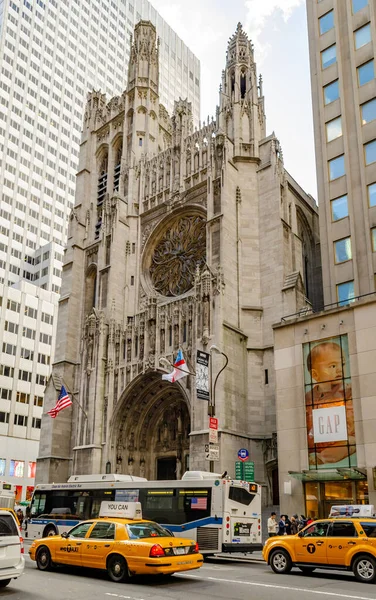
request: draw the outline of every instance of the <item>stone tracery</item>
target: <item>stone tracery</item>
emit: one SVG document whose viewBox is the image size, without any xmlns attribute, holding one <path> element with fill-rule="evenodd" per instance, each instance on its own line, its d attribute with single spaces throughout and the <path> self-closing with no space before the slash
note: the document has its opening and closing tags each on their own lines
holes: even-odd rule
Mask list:
<svg viewBox="0 0 376 600">
<path fill-rule="evenodd" d="M 200 268 L 205 264 L 206 254 L 206 221 L 200 216 L 185 216 L 174 222 L 165 233 L 154 249 L 150 271 L 151 280 L 156 291 L 165 296 L 177 296 L 185 293 L 193 287 L 194 280 L 197 264 Z"/>
</svg>

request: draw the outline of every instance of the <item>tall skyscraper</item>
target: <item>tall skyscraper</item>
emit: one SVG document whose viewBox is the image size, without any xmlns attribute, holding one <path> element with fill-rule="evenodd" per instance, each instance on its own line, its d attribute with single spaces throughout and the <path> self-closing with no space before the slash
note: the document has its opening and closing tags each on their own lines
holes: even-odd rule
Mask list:
<svg viewBox="0 0 376 600">
<path fill-rule="evenodd" d="M 142 18 L 150 20 L 157 27 L 161 65 L 159 83 L 161 101 L 171 114 L 173 107 L 172 99 L 181 96 L 192 103 L 194 119 L 198 124 L 200 107 L 200 63 L 147 0 L 0 0 L 0 280 L 3 302 L 0 311 L 0 338 L 1 364 L 5 366 L 0 375 L 0 435 L 35 440 L 39 435 L 32 426 L 35 417 L 38 426 L 42 410 L 39 402 L 34 408 L 33 397 L 43 397 L 43 387 L 36 383 L 39 354 L 48 356 L 51 361 L 54 340 L 45 348 L 39 349 L 39 330 L 46 328 L 41 317 L 46 311 L 34 302 L 29 302 L 30 295 L 41 300 L 44 290 L 51 305 L 56 305 L 61 282 L 61 269 L 69 214 L 73 205 L 84 107 L 88 90 L 96 89 L 109 95 L 122 94 L 126 85 L 132 33 L 135 23 Z M 15 444 L 14 449 L 10 442 L 2 445 L 0 475 L 9 477 L 23 488 L 22 498 L 31 480 L 20 476 L 23 468 L 18 469 L 14 480 L 12 464 L 35 462 L 37 444 Z M 15 312 L 8 312 L 7 303 L 16 301 L 26 320 L 30 319 L 29 308 L 33 313 L 33 323 L 25 324 L 26 329 L 33 329 L 32 359 L 21 356 L 24 344 L 23 325 Z M 28 408 L 19 409 L 18 391 L 26 394 Z M 6 351 L 9 335 L 12 339 L 12 355 Z M 21 371 L 28 371 L 27 381 L 20 382 Z M 13 299 L 13 288 L 18 299 Z M 29 418 L 18 419 L 21 414 Z"/>
<path fill-rule="evenodd" d="M 356 296 L 375 292 L 376 254 L 376 102 L 375 59 L 376 27 L 375 21 L 376 5 L 375 0 L 310 0 L 307 4 L 317 169 L 319 209 L 320 213 L 320 234 L 325 304 L 346 302 Z"/>
</svg>

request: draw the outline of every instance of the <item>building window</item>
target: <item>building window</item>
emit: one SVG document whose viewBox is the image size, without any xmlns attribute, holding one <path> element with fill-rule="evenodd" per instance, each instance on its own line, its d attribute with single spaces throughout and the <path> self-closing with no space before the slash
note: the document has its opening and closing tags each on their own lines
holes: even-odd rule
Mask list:
<svg viewBox="0 0 376 600">
<path fill-rule="evenodd" d="M 331 201 L 332 221 L 337 221 L 346 217 L 348 217 L 348 208 L 347 195 L 338 198 Z"/>
<path fill-rule="evenodd" d="M 365 63 L 357 68 L 358 76 L 358 80 L 359 86 L 362 86 L 374 79 L 374 61 L 373 59 Z"/>
<path fill-rule="evenodd" d="M 337 117 L 339 118 L 334 119 L 327 123 L 326 124 L 326 132 L 327 142 L 333 141 L 335 139 L 342 136 L 342 122 L 341 117 Z"/>
<path fill-rule="evenodd" d="M 324 104 L 326 105 L 331 103 L 339 98 L 339 81 L 337 78 L 337 80 L 329 84 L 324 87 Z"/>
<path fill-rule="evenodd" d="M 10 469 L 9 474 L 11 477 L 15 477 L 22 478 L 24 474 L 24 461 L 12 460 L 10 462 Z"/>
<path fill-rule="evenodd" d="M 361 105 L 361 115 L 362 125 L 364 125 L 376 119 L 376 99 L 373 99 Z"/>
<path fill-rule="evenodd" d="M 322 68 L 325 69 L 336 62 L 336 46 L 335 44 L 321 52 Z"/>
<path fill-rule="evenodd" d="M 368 0 L 352 0 L 352 6 L 353 14 L 357 13 L 358 11 L 362 9 L 368 5 Z"/>
<path fill-rule="evenodd" d="M 34 406 L 37 406 L 42 407 L 43 405 L 43 397 L 35 395 L 34 398 Z"/>
<path fill-rule="evenodd" d="M 320 35 L 322 35 L 330 30 L 334 28 L 334 11 L 332 10 L 319 18 L 319 23 Z"/>
<path fill-rule="evenodd" d="M 6 459 L 1 458 L 0 461 L 0 476 L 5 476 L 6 466 Z M 4 414 L 2 413 L 0 413 L 0 414 Z"/>
<path fill-rule="evenodd" d="M 371 231 L 372 247 L 372 251 L 375 252 L 376 252 L 376 228 L 372 228 Z"/>
<path fill-rule="evenodd" d="M 371 207 L 376 206 L 376 183 L 374 183 L 367 186 L 368 192 L 368 196 L 369 206 Z"/>
<path fill-rule="evenodd" d="M 372 164 L 372 163 L 376 162 L 376 140 L 374 140 L 364 145 L 365 153 L 365 159 L 366 165 Z"/>
<path fill-rule="evenodd" d="M 345 262 L 352 259 L 351 239 L 352 238 L 348 237 L 334 242 L 335 250 L 335 260 L 336 264 Z"/>
<path fill-rule="evenodd" d="M 344 155 L 342 155 L 338 157 L 329 161 L 329 177 L 331 181 L 332 181 L 341 177 L 345 175 L 345 168 Z"/>
<path fill-rule="evenodd" d="M 354 32 L 355 49 L 358 49 L 362 47 L 371 42 L 372 38 L 371 33 L 370 23 L 368 23 Z"/>
<path fill-rule="evenodd" d="M 337 300 L 340 306 L 348 304 L 354 301 L 355 296 L 354 295 L 354 281 L 350 281 L 345 283 L 339 284 L 337 286 Z"/>
</svg>

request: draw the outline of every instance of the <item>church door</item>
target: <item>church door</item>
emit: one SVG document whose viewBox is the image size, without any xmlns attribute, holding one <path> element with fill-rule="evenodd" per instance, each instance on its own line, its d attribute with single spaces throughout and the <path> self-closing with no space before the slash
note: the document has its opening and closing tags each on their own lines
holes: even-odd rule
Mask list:
<svg viewBox="0 0 376 600">
<path fill-rule="evenodd" d="M 168 458 L 161 458 L 157 460 L 157 480 L 176 480 L 176 457 L 170 457 Z"/>
</svg>

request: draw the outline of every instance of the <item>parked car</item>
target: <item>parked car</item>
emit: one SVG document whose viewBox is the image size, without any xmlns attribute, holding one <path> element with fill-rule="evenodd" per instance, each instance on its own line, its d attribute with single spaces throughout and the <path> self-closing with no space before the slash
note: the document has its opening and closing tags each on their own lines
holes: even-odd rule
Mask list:
<svg viewBox="0 0 376 600">
<path fill-rule="evenodd" d="M 10 583 L 11 579 L 16 579 L 24 573 L 25 564 L 23 538 L 22 538 L 17 518 L 12 509 L 2 508 L 0 510 L 0 588 L 4 588 Z"/>
</svg>

